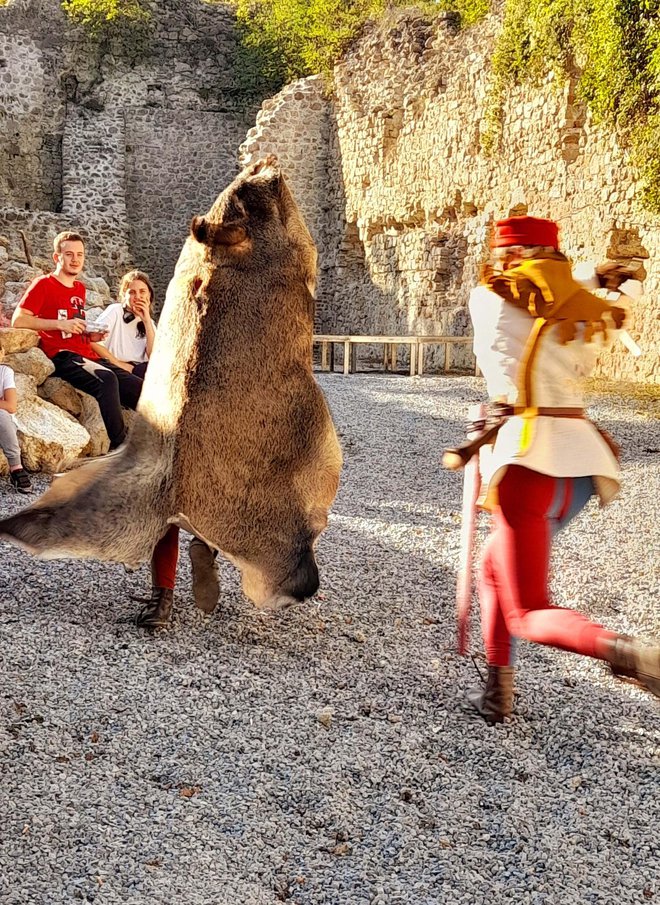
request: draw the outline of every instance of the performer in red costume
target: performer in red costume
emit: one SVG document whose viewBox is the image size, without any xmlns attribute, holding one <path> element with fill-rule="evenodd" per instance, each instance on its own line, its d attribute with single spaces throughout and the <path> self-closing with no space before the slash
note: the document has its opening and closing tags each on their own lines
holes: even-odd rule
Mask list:
<svg viewBox="0 0 660 905">
<path fill-rule="evenodd" d="M 568 260 L 558 250 L 558 227 L 553 221 L 524 216 L 498 221 L 493 241 L 493 265 L 486 269 L 482 284 L 472 292 L 469 305 L 474 328 L 474 350 L 491 398 L 482 436 L 488 431 L 492 445 L 481 447 L 482 506 L 493 513 L 493 527 L 484 551 L 479 582 L 482 628 L 488 666 L 486 685 L 467 694 L 470 704 L 490 723 L 500 722 L 513 711 L 514 639 L 520 638 L 608 661 L 616 675 L 629 676 L 660 696 L 660 646 L 644 646 L 638 640 L 617 634 L 573 611 L 551 605 L 548 586 L 552 536 L 582 509 L 594 492 L 605 506 L 619 492 L 620 474 L 613 443 L 585 416 L 580 382 L 590 374 L 604 342 L 622 326 L 627 311 L 620 291 L 608 292 L 608 300 L 596 297 L 574 280 Z M 611 264 L 598 268 L 603 288 L 626 287 L 626 269 Z M 465 463 L 478 443 L 455 450 Z"/>
</svg>

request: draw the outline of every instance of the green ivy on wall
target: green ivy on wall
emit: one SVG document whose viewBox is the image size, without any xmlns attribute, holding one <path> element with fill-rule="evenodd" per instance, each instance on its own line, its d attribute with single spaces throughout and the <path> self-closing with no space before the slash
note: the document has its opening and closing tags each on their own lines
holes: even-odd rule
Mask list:
<svg viewBox="0 0 660 905">
<path fill-rule="evenodd" d="M 490 95 L 481 142 L 485 153 L 496 153 L 501 141 L 503 115 L 510 87 L 517 84 L 538 82 L 552 69 L 562 81 L 569 73 L 577 78 L 577 97 L 589 106 L 595 121 L 616 130 L 644 181 L 644 201 L 651 210 L 660 212 L 660 0 L 503 0 L 503 22 L 492 59 Z M 236 90 L 257 98 L 273 93 L 290 80 L 317 73 L 328 73 L 368 21 L 383 18 L 393 9 L 413 6 L 410 0 L 206 0 L 231 5 L 236 12 L 240 41 L 233 64 Z M 74 19 L 99 35 L 114 25 L 138 29 L 148 20 L 150 0 L 62 0 L 63 9 Z M 470 26 L 489 13 L 492 0 L 417 0 L 414 7 L 431 18 L 442 10 L 458 12 L 461 26 Z"/>
<path fill-rule="evenodd" d="M 413 7 L 430 16 L 444 10 L 459 12 L 463 24 L 472 24 L 489 11 L 489 0 L 418 0 L 412 4 L 409 0 L 229 0 L 236 12 L 241 38 L 241 58 L 238 62 L 239 76 L 241 68 L 260 77 L 263 86 L 274 91 L 291 80 L 318 73 L 329 74 L 334 64 L 338 60 L 368 21 L 381 19 L 389 10 L 404 7 Z"/>
<path fill-rule="evenodd" d="M 97 35 L 112 25 L 145 23 L 149 18 L 150 13 L 144 0 L 61 0 L 62 7 L 72 20 L 88 28 L 92 33 Z"/>
<path fill-rule="evenodd" d="M 570 73 L 577 76 L 577 95 L 589 107 L 595 121 L 616 130 L 620 140 L 627 147 L 644 183 L 643 201 L 649 209 L 660 213 L 660 0 L 524 0 L 506 0 L 502 29 L 493 55 L 490 96 L 482 145 L 487 153 L 495 152 L 501 139 L 502 116 L 508 88 L 514 84 L 533 83 L 553 69 L 562 80 Z"/>
</svg>

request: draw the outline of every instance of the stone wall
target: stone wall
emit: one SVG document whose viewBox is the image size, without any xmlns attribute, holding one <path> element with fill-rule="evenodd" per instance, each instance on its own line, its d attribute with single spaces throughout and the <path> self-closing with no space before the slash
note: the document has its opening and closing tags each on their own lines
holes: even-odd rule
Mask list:
<svg viewBox="0 0 660 905">
<path fill-rule="evenodd" d="M 243 163 L 270 152 L 277 153 L 321 252 L 316 328 L 325 332 L 402 332 L 463 334 L 470 331 L 465 304 L 486 254 L 493 220 L 513 212 L 553 217 L 561 223 L 563 248 L 577 262 L 610 257 L 644 262 L 646 294 L 635 307 L 633 333 L 645 352 L 638 361 L 619 349 L 603 360 L 606 373 L 642 382 L 660 383 L 660 321 L 658 317 L 660 220 L 639 209 L 636 177 L 614 135 L 595 125 L 575 94 L 575 78 L 561 82 L 549 76 L 542 85 L 512 88 L 504 102 L 502 147 L 490 157 L 482 147 L 488 108 L 489 67 L 499 23 L 494 16 L 471 29 L 457 33 L 449 16 L 430 21 L 409 10 L 367 30 L 335 70 L 331 87 L 317 77 L 294 83 L 264 103 L 253 128 L 255 110 L 235 87 L 236 34 L 229 9 L 197 0 L 165 0 L 153 4 L 154 18 L 144 30 L 115 31 L 95 43 L 64 19 L 58 0 L 12 0 L 0 13 L 0 234 L 8 235 L 11 253 L 20 253 L 19 228 L 26 231 L 36 256 L 50 257 L 49 241 L 60 228 L 76 228 L 89 237 L 89 268 L 115 286 L 121 271 L 136 264 L 151 273 L 161 300 L 191 217 L 206 208 L 237 171 L 237 148 Z"/>
<path fill-rule="evenodd" d="M 289 84 L 276 96 L 265 101 L 257 115 L 255 125 L 248 133 L 239 150 L 239 159 L 242 167 L 269 154 L 275 153 L 320 252 L 317 291 L 317 319 L 325 320 L 332 317 L 334 273 L 333 241 L 328 232 L 332 192 L 329 176 L 333 163 L 330 151 L 330 106 L 324 92 L 324 83 L 319 75 Z"/>
<path fill-rule="evenodd" d="M 343 313 L 337 329 L 347 326 L 346 313 L 379 328 L 458 334 L 467 331 L 466 297 L 477 277 L 493 219 L 520 211 L 559 220 L 563 249 L 576 261 L 639 257 L 647 265 L 646 295 L 636 307 L 633 333 L 646 353 L 638 360 L 618 348 L 607 360 L 605 368 L 621 377 L 660 383 L 660 326 L 658 318 L 660 219 L 643 214 L 635 203 L 639 186 L 613 134 L 595 126 L 575 95 L 575 81 L 560 83 L 550 76 L 536 89 L 527 85 L 511 90 L 504 105 L 502 145 L 494 157 L 483 152 L 481 140 L 486 116 L 490 59 L 499 22 L 494 18 L 463 33 L 455 33 L 448 22 L 430 22 L 408 14 L 386 28 L 371 30 L 335 70 L 335 108 L 337 153 L 341 158 L 347 229 L 357 230 L 375 290 L 360 297 L 361 310 L 355 311 L 354 288 L 337 286 L 337 310 Z"/>
<path fill-rule="evenodd" d="M 639 209 L 636 177 L 614 135 L 595 124 L 575 95 L 575 80 L 560 82 L 550 76 L 540 87 L 514 87 L 505 100 L 502 147 L 491 157 L 482 148 L 491 56 L 499 23 L 495 17 L 461 33 L 454 32 L 450 19 L 427 20 L 409 12 L 380 27 L 371 27 L 335 69 L 332 100 L 324 100 L 325 111 L 310 115 L 311 98 L 324 98 L 319 85 L 297 85 L 269 103 L 250 136 L 251 155 L 273 150 L 286 160 L 303 209 L 317 212 L 316 232 L 325 280 L 318 312 L 318 330 L 340 333 L 400 332 L 463 334 L 469 331 L 466 302 L 486 254 L 493 220 L 516 212 L 551 217 L 560 222 L 563 248 L 575 262 L 613 258 L 642 260 L 646 273 L 646 294 L 635 307 L 633 334 L 645 351 L 638 360 L 619 348 L 603 360 L 604 373 L 641 382 L 660 383 L 660 264 L 660 219 Z M 329 145 L 318 144 L 320 116 Z M 318 174 L 312 182 L 306 175 L 310 165 Z"/>
<path fill-rule="evenodd" d="M 254 103 L 234 90 L 233 70 L 236 46 L 233 17 L 227 8 L 194 0 L 165 0 L 153 4 L 153 19 L 143 28 L 117 28 L 94 40 L 64 17 L 58 0 L 11 0 L 0 11 L 0 234 L 6 234 L 15 248 L 21 242 L 16 229 L 25 228 L 35 253 L 50 258 L 50 243 L 58 229 L 75 229 L 90 237 L 89 265 L 115 286 L 123 270 L 136 264 L 152 275 L 159 298 L 163 297 L 191 217 L 204 211 L 237 171 L 236 151 L 255 115 Z"/>
<path fill-rule="evenodd" d="M 130 232 L 130 246 L 136 261 L 149 261 L 149 272 L 155 276 L 160 299 L 183 242 L 187 236 L 192 216 L 208 210 L 218 194 L 238 171 L 237 150 L 246 130 L 245 112 L 227 110 L 220 116 L 216 111 L 137 107 L 126 110 L 126 132 L 129 137 L 126 159 L 126 181 L 127 215 Z"/>
<path fill-rule="evenodd" d="M 61 207 L 62 175 L 62 126 L 63 108 L 53 84 L 55 73 L 50 61 L 43 53 L 26 28 L 21 28 L 9 8 L 0 9 L 0 207 L 15 207 L 19 209 L 56 211 Z"/>
</svg>

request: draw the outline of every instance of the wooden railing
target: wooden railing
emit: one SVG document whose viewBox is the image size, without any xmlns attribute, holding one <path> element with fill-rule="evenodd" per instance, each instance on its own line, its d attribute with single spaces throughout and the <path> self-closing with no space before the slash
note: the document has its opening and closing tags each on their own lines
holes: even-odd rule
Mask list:
<svg viewBox="0 0 660 905">
<path fill-rule="evenodd" d="M 472 346 L 472 336 L 453 336 L 431 335 L 422 336 L 406 335 L 397 336 L 387 335 L 341 335 L 319 334 L 313 337 L 313 342 L 321 344 L 321 371 L 334 371 L 335 357 L 335 345 L 340 344 L 344 346 L 343 363 L 343 374 L 347 375 L 357 370 L 357 350 L 359 345 L 383 345 L 383 370 L 395 370 L 399 345 L 407 345 L 410 349 L 410 376 L 419 376 L 423 375 L 425 347 L 429 345 L 444 345 L 445 350 L 444 363 L 444 372 L 450 371 L 451 365 L 451 354 L 453 346 L 459 344 Z M 480 375 L 479 367 L 475 363 L 475 375 Z"/>
</svg>

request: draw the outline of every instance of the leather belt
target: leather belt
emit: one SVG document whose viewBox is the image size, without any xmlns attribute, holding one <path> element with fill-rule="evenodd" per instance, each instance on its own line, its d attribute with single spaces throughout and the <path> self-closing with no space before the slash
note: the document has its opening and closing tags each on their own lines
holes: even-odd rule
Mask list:
<svg viewBox="0 0 660 905">
<path fill-rule="evenodd" d="M 586 416 L 585 409 L 577 407 L 533 407 L 526 409 L 522 407 L 515 406 L 509 407 L 511 411 L 506 416 L 515 415 L 542 416 L 564 418 L 584 419 Z"/>
<path fill-rule="evenodd" d="M 575 407 L 550 407 L 526 408 L 522 406 L 515 406 L 504 403 L 489 403 L 486 407 L 486 413 L 483 418 L 478 419 L 470 423 L 468 429 L 472 432 L 478 432 L 496 426 L 501 426 L 506 419 L 515 416 L 534 417 L 538 416 L 579 419 L 584 419 L 588 416 L 583 408 Z"/>
<path fill-rule="evenodd" d="M 476 452 L 483 446 L 494 441 L 498 432 L 508 418 L 515 416 L 521 416 L 525 418 L 544 417 L 550 417 L 580 419 L 586 419 L 585 409 L 578 407 L 532 407 L 514 406 L 503 403 L 489 403 L 485 417 L 473 422 L 468 429 L 477 435 L 457 447 L 445 450 L 443 457 L 443 466 L 451 470 L 456 470 L 463 467 Z"/>
</svg>

